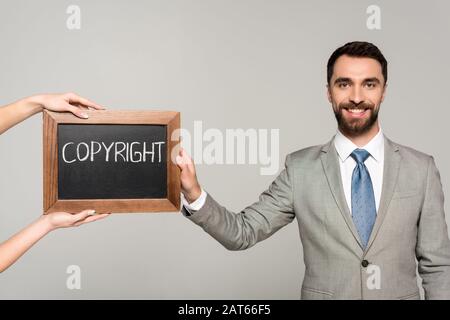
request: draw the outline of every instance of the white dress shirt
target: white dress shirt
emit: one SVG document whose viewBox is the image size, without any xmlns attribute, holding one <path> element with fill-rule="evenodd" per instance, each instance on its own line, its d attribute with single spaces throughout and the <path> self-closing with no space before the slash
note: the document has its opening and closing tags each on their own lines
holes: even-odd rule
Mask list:
<svg viewBox="0 0 450 320">
<path fill-rule="evenodd" d="M 202 187 L 201 192 L 201 194 L 196 200 L 191 203 L 188 202 L 184 196 L 182 192 L 181 194 L 181 198 L 183 206 L 191 213 L 193 212 L 191 211 L 196 211 L 200 210 L 203 206 L 206 200 L 207 194 Z"/>
<path fill-rule="evenodd" d="M 381 128 L 376 136 L 367 144 L 359 149 L 366 149 L 370 154 L 369 158 L 364 162 L 369 172 L 372 181 L 377 213 L 378 211 L 381 194 L 383 178 L 384 156 L 384 137 Z M 341 175 L 345 196 L 350 213 L 351 211 L 351 184 L 353 171 L 356 165 L 356 161 L 350 156 L 353 151 L 358 148 L 350 139 L 346 137 L 338 130 L 334 140 L 334 145 L 339 156 L 339 160 Z M 181 198 L 183 206 L 190 212 L 200 210 L 206 201 L 207 193 L 202 189 L 201 194 L 198 199 L 191 203 L 189 203 L 181 192 Z"/>
<path fill-rule="evenodd" d="M 378 211 L 381 194 L 383 178 L 384 156 L 384 137 L 381 128 L 376 136 L 371 139 L 366 145 L 359 149 L 364 149 L 370 153 L 370 155 L 364 164 L 365 164 L 369 172 L 373 186 L 376 207 L 377 213 Z M 353 171 L 356 166 L 356 162 L 350 155 L 357 147 L 350 139 L 346 137 L 338 130 L 337 134 L 335 135 L 334 144 L 339 157 L 340 169 L 344 192 L 348 207 L 351 214 L 351 184 Z"/>
</svg>

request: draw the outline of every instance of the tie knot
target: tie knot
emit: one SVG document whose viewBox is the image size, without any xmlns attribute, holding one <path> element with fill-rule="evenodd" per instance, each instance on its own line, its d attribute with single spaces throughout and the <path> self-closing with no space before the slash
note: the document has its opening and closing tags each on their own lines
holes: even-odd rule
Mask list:
<svg viewBox="0 0 450 320">
<path fill-rule="evenodd" d="M 363 164 L 366 161 L 370 154 L 367 150 L 361 149 L 356 149 L 351 153 L 351 157 L 359 164 Z"/>
</svg>

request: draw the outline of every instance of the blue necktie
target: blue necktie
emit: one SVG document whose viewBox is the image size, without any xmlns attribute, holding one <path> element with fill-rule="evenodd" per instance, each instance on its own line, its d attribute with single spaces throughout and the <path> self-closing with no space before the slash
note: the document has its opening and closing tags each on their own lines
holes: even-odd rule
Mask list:
<svg viewBox="0 0 450 320">
<path fill-rule="evenodd" d="M 363 149 L 355 149 L 350 156 L 356 161 L 356 166 L 352 174 L 351 197 L 352 217 L 365 250 L 370 236 L 376 218 L 376 208 L 373 187 L 369 172 L 364 163 L 369 156 L 369 152 Z"/>
</svg>

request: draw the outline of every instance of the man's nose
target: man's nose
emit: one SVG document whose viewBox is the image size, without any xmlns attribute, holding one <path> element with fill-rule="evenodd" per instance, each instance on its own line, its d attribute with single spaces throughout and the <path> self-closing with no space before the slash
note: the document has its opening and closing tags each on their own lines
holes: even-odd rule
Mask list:
<svg viewBox="0 0 450 320">
<path fill-rule="evenodd" d="M 351 93 L 349 98 L 350 102 L 355 103 L 353 104 L 357 105 L 364 101 L 364 97 L 363 96 L 360 89 L 355 86 L 352 89 Z"/>
</svg>

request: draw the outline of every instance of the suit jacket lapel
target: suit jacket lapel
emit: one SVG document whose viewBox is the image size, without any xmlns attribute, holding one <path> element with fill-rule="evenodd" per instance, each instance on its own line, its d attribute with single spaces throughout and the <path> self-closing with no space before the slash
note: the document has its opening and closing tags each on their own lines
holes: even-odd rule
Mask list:
<svg viewBox="0 0 450 320">
<path fill-rule="evenodd" d="M 367 247 L 366 251 L 369 249 L 377 235 L 380 228 L 387 213 L 388 208 L 394 192 L 397 181 L 400 166 L 401 158 L 398 146 L 391 141 L 385 137 L 385 143 L 383 178 L 382 189 L 379 208 L 376 219 Z"/>
<path fill-rule="evenodd" d="M 333 144 L 333 138 L 329 143 L 325 144 L 322 148 L 321 159 L 324 171 L 331 191 L 335 200 L 346 223 L 351 232 L 361 248 L 362 249 L 363 247 L 355 226 L 354 225 L 345 197 L 342 181 L 339 163 L 338 155 L 336 150 Z"/>
</svg>

